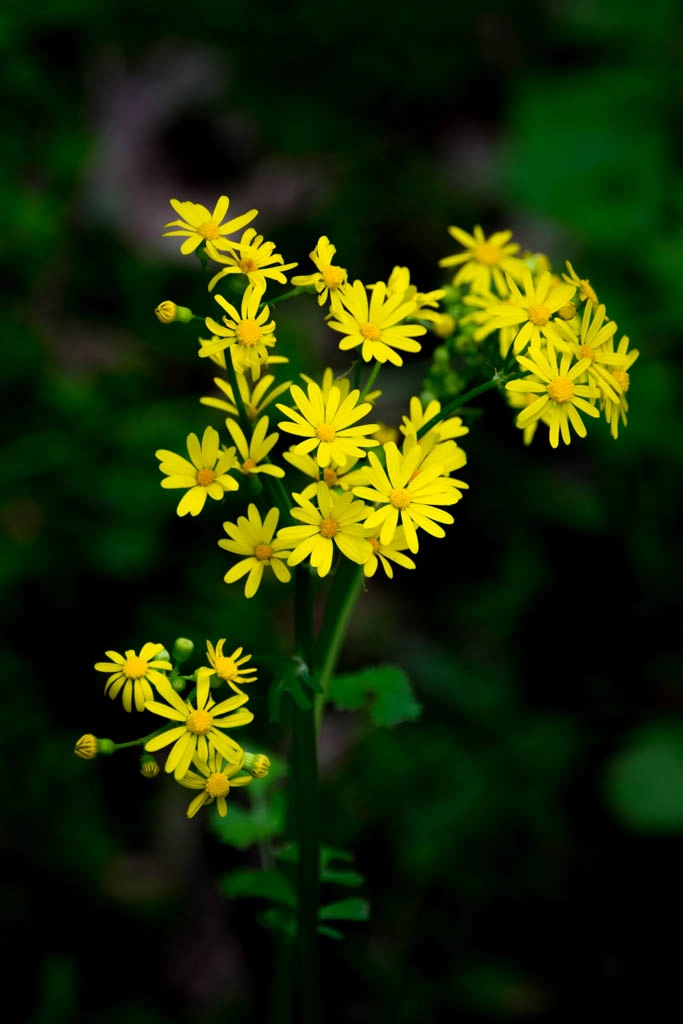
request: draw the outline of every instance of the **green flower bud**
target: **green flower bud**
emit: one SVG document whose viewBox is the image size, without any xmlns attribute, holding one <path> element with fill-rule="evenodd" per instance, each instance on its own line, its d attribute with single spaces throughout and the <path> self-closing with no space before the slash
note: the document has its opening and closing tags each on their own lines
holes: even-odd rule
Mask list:
<svg viewBox="0 0 683 1024">
<path fill-rule="evenodd" d="M 175 640 L 173 647 L 173 658 L 179 663 L 183 663 L 191 657 L 194 649 L 194 644 L 192 640 L 184 637 L 180 637 Z"/>
<path fill-rule="evenodd" d="M 193 313 L 189 308 L 176 305 L 173 301 L 168 300 L 161 303 L 155 310 L 155 314 L 161 323 L 166 324 L 176 322 L 189 323 L 193 318 Z"/>
<path fill-rule="evenodd" d="M 254 778 L 265 778 L 269 773 L 271 764 L 269 758 L 264 754 L 254 754 L 244 751 L 245 759 L 243 769 Z"/>
<path fill-rule="evenodd" d="M 143 754 L 140 760 L 140 773 L 146 778 L 153 778 L 157 776 L 160 770 L 159 765 L 155 758 L 149 754 Z"/>
</svg>

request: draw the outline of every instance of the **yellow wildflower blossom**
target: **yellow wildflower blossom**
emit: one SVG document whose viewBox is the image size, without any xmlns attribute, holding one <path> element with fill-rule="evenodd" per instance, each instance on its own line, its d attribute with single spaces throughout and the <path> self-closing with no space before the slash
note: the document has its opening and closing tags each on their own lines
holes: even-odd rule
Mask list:
<svg viewBox="0 0 683 1024">
<path fill-rule="evenodd" d="M 575 291 L 575 286 L 571 284 L 553 285 L 551 273 L 545 271 L 535 282 L 528 268 L 524 267 L 521 274 L 522 293 L 513 280 L 509 277 L 510 294 L 505 302 L 489 306 L 486 311 L 487 321 L 475 333 L 475 339 L 480 340 L 496 329 L 517 325 L 519 329 L 514 339 L 513 350 L 516 355 L 528 345 L 539 346 L 542 338 L 552 337 L 556 336 L 556 325 L 550 321 L 554 314 L 569 302 Z"/>
<path fill-rule="evenodd" d="M 242 297 L 240 312 L 221 295 L 214 295 L 215 300 L 221 305 L 228 315 L 223 317 L 223 326 L 208 316 L 205 322 L 216 339 L 202 345 L 199 353 L 200 357 L 206 357 L 230 348 L 236 370 L 243 373 L 247 369 L 254 366 L 258 367 L 268 359 L 268 348 L 274 346 L 276 341 L 274 334 L 275 321 L 268 321 L 270 311 L 267 305 L 258 313 L 264 290 L 248 285 Z"/>
<path fill-rule="evenodd" d="M 280 429 L 305 438 L 292 449 L 304 455 L 317 449 L 318 465 L 324 468 L 333 462 L 344 467 L 350 458 L 360 458 L 364 453 L 363 449 L 377 445 L 376 441 L 363 435 L 372 434 L 377 428 L 377 424 L 357 425 L 357 421 L 373 409 L 369 402 L 357 404 L 360 393 L 356 388 L 342 400 L 340 388 L 331 386 L 326 399 L 317 383 L 310 382 L 306 393 L 297 385 L 291 386 L 291 396 L 296 406 L 294 409 L 278 403 L 277 408 L 291 420 L 278 423 Z"/>
<path fill-rule="evenodd" d="M 397 366 L 403 365 L 403 360 L 396 350 L 414 353 L 421 351 L 421 344 L 413 339 L 427 332 L 423 325 L 404 322 L 407 317 L 413 317 L 417 308 L 414 298 L 406 301 L 400 293 L 388 297 L 385 282 L 379 282 L 372 287 L 371 297 L 368 302 L 368 289 L 357 279 L 352 285 L 341 286 L 331 299 L 331 315 L 334 319 L 328 321 L 330 328 L 343 334 L 338 347 L 343 351 L 359 347 L 362 359 L 367 362 L 374 360 L 383 363 L 388 361 Z"/>
<path fill-rule="evenodd" d="M 612 369 L 612 374 L 620 388 L 618 400 L 613 400 L 604 392 L 601 398 L 601 403 L 604 407 L 605 417 L 610 427 L 610 431 L 613 438 L 617 439 L 619 425 L 621 421 L 626 427 L 627 423 L 628 402 L 626 396 L 630 386 L 630 368 L 639 356 L 639 351 L 635 349 L 628 351 L 629 337 L 624 335 L 620 340 L 617 350 L 617 354 L 623 357 L 625 361 Z M 613 345 L 613 338 L 609 338 L 609 345 L 611 349 Z"/>
<path fill-rule="evenodd" d="M 459 227 L 449 226 L 448 230 L 452 237 L 464 247 L 464 252 L 442 258 L 437 264 L 441 267 L 460 267 L 453 277 L 453 285 L 468 285 L 472 291 L 483 292 L 490 291 L 493 284 L 501 296 L 507 295 L 508 286 L 504 274 L 506 273 L 517 279 L 523 266 L 522 260 L 515 255 L 519 250 L 519 245 L 508 240 L 513 236 L 510 230 L 495 232 L 487 239 L 481 227 L 476 225 L 471 235 Z"/>
<path fill-rule="evenodd" d="M 254 228 L 248 228 L 241 237 L 239 248 L 235 250 L 230 240 L 207 242 L 207 251 L 213 260 L 226 266 L 209 281 L 208 290 L 212 291 L 217 282 L 227 275 L 238 273 L 244 275 L 250 284 L 265 291 L 268 279 L 284 285 L 288 282 L 284 272 L 297 266 L 296 262 L 285 264 L 282 256 L 274 252 L 275 242 L 264 242 L 262 235 L 257 234 Z M 229 249 L 226 254 L 220 249 Z"/>
<path fill-rule="evenodd" d="M 392 561 L 404 568 L 415 570 L 416 566 L 413 560 L 403 553 L 408 546 L 403 527 L 398 527 L 390 543 L 383 544 L 379 536 L 371 530 L 366 531 L 366 535 L 373 549 L 373 553 L 363 567 L 364 577 L 369 578 L 374 576 L 380 564 L 388 578 L 393 579 L 393 572 Z"/>
<path fill-rule="evenodd" d="M 285 475 L 283 469 L 266 461 L 269 453 L 279 438 L 277 431 L 267 435 L 269 420 L 267 416 L 263 416 L 256 422 L 251 436 L 248 440 L 236 420 L 226 418 L 226 426 L 235 444 L 241 461 L 237 465 L 238 470 L 246 475 L 262 473 L 280 478 Z"/>
<path fill-rule="evenodd" d="M 298 287 L 314 286 L 318 294 L 318 303 L 321 307 L 327 300 L 330 293 L 335 291 L 347 281 L 347 270 L 333 264 L 332 261 L 337 249 L 331 244 L 326 236 L 320 236 L 315 249 L 308 255 L 317 268 L 317 273 L 296 276 L 291 278 L 291 284 Z"/>
<path fill-rule="evenodd" d="M 187 492 L 181 499 L 177 507 L 177 514 L 182 517 L 188 513 L 196 517 L 203 509 L 207 496 L 215 500 L 222 499 L 225 492 L 237 490 L 240 484 L 227 472 L 235 466 L 235 448 L 219 450 L 219 434 L 212 426 L 206 426 L 201 444 L 196 434 L 190 433 L 186 442 L 190 461 L 168 450 L 158 449 L 155 456 L 160 460 L 160 471 L 168 476 L 160 482 L 162 487 L 173 489 L 185 488 Z"/>
<path fill-rule="evenodd" d="M 152 687 L 158 688 L 163 685 L 167 685 L 167 678 L 162 671 L 171 672 L 172 666 L 168 659 L 156 657 L 164 650 L 163 644 L 147 642 L 143 646 L 137 655 L 133 649 L 125 651 L 125 656 L 115 651 L 106 651 L 109 662 L 99 662 L 94 665 L 95 671 L 110 673 L 105 685 L 105 694 L 114 700 L 122 691 L 122 700 L 125 710 L 130 712 L 134 702 L 136 711 L 144 711 L 145 701 L 152 699 L 154 695 Z"/>
<path fill-rule="evenodd" d="M 349 489 L 349 480 L 356 476 L 350 472 L 358 465 L 358 458 L 349 459 L 343 467 L 333 461 L 321 470 L 316 458 L 310 455 L 298 452 L 296 446 L 283 453 L 283 458 L 306 476 L 310 478 L 312 482 L 301 491 L 302 496 L 310 500 L 316 495 L 318 481 L 321 479 L 331 488 Z"/>
<path fill-rule="evenodd" d="M 568 283 L 574 285 L 577 290 L 579 298 L 583 301 L 591 301 L 596 307 L 599 303 L 598 297 L 589 280 L 580 278 L 574 269 L 569 260 L 565 260 L 568 271 L 568 273 L 562 275 L 563 280 Z"/>
<path fill-rule="evenodd" d="M 177 229 L 163 232 L 163 236 L 185 236 L 185 240 L 182 244 L 180 250 L 182 254 L 187 255 L 204 243 L 228 236 L 239 230 L 251 221 L 259 211 L 253 209 L 223 224 L 223 219 L 228 211 L 230 200 L 226 195 L 219 197 L 212 214 L 204 205 L 188 202 L 182 202 L 172 198 L 169 202 L 181 219 L 167 223 L 165 227 Z"/>
<path fill-rule="evenodd" d="M 250 420 L 254 420 L 278 397 L 288 391 L 291 386 L 292 381 L 286 381 L 272 388 L 275 378 L 272 374 L 267 374 L 250 383 L 249 377 L 244 374 L 237 374 L 237 381 L 239 393 L 246 413 Z M 231 417 L 239 417 L 239 412 L 231 384 L 220 378 L 214 378 L 214 384 L 225 394 L 225 399 L 210 397 L 201 397 L 200 402 L 205 405 L 227 411 Z"/>
<path fill-rule="evenodd" d="M 225 583 L 230 584 L 247 575 L 244 594 L 248 599 L 254 596 L 258 590 L 266 567 L 270 568 L 277 579 L 284 584 L 290 581 L 291 574 L 285 562 L 291 553 L 291 545 L 287 544 L 280 536 L 274 537 L 279 518 L 279 510 L 274 507 L 269 510 L 263 521 L 255 504 L 251 503 L 248 508 L 247 516 L 239 516 L 236 523 L 226 522 L 222 525 L 230 539 L 220 539 L 218 545 L 229 552 L 243 556 L 224 576 Z"/>
<path fill-rule="evenodd" d="M 288 565 L 296 565 L 309 556 L 311 565 L 322 578 L 330 572 L 335 545 L 345 557 L 361 565 L 372 556 L 372 547 L 366 538 L 362 522 L 368 511 L 363 502 L 353 500 L 351 493 L 337 494 L 321 481 L 317 487 L 318 508 L 300 494 L 292 495 L 299 507 L 291 509 L 292 517 L 301 521 L 304 525 L 283 527 L 278 535 L 285 542 L 295 547 L 288 560 Z"/>
<path fill-rule="evenodd" d="M 201 791 L 190 803 L 186 811 L 188 819 L 194 817 L 201 807 L 212 804 L 215 800 L 219 815 L 225 818 L 228 809 L 226 799 L 231 788 L 248 785 L 252 780 L 251 774 L 237 774 L 243 770 L 245 755 L 242 750 L 235 760 L 226 760 L 217 750 L 209 751 L 208 761 L 195 760 L 196 771 L 190 770 L 181 778 L 177 780 L 184 787 Z"/>
<path fill-rule="evenodd" d="M 536 393 L 538 398 L 519 413 L 515 424 L 522 430 L 549 410 L 549 437 L 552 448 L 558 448 L 560 433 L 564 443 L 569 444 L 571 439 L 570 424 L 579 436 L 585 437 L 587 432 L 579 412 L 595 418 L 599 417 L 599 410 L 585 399 L 597 399 L 600 395 L 600 390 L 592 385 L 575 383 L 589 367 L 590 359 L 583 358 L 573 363 L 574 357 L 571 352 L 563 352 L 559 364 L 555 349 L 549 346 L 545 354 L 538 348 L 531 349 L 528 356 L 521 355 L 516 358 L 521 367 L 529 371 L 530 376 L 507 382 L 506 387 L 510 392 Z"/>
<path fill-rule="evenodd" d="M 207 640 L 207 657 L 211 666 L 209 675 L 215 674 L 239 693 L 237 686 L 251 683 L 256 680 L 256 667 L 247 665 L 253 655 L 243 653 L 243 647 L 236 648 L 229 656 L 223 654 L 223 649 L 225 642 L 224 638 L 219 640 L 214 648 L 211 642 Z"/>
</svg>

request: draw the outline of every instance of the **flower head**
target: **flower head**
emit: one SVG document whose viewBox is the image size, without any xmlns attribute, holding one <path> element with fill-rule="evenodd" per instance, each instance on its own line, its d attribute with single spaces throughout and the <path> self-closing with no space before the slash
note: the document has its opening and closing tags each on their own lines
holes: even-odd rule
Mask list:
<svg viewBox="0 0 683 1024">
<path fill-rule="evenodd" d="M 263 295 L 263 289 L 248 285 L 242 297 L 240 312 L 221 295 L 214 295 L 215 299 L 229 315 L 223 317 L 223 326 L 210 317 L 206 317 L 206 325 L 212 332 L 214 339 L 203 343 L 199 353 L 200 357 L 212 356 L 230 347 L 236 371 L 244 373 L 246 369 L 259 366 L 268 360 L 268 349 L 275 345 L 275 321 L 268 321 L 269 313 L 268 305 L 258 312 Z"/>
<path fill-rule="evenodd" d="M 343 467 L 333 462 L 321 470 L 316 458 L 307 454 L 303 454 L 294 447 L 288 451 L 283 453 L 283 458 L 311 480 L 301 492 L 302 496 L 310 500 L 316 495 L 318 482 L 321 478 L 330 488 L 339 488 L 347 491 L 350 487 L 350 481 L 356 474 L 352 472 L 358 463 L 357 459 L 349 459 Z"/>
<path fill-rule="evenodd" d="M 613 399 L 604 391 L 601 400 L 604 404 L 605 417 L 609 425 L 612 437 L 616 439 L 620 422 L 627 426 L 628 403 L 626 396 L 630 386 L 630 368 L 639 356 L 639 351 L 635 349 L 628 351 L 629 337 L 623 335 L 615 352 L 626 360 L 618 366 L 613 367 L 612 374 L 619 386 L 620 390 L 617 400 Z M 610 336 L 609 343 L 610 350 L 613 346 L 613 338 Z"/>
<path fill-rule="evenodd" d="M 275 242 L 264 242 L 262 235 L 258 235 L 254 228 L 248 228 L 243 234 L 237 250 L 233 249 L 233 243 L 227 240 L 218 240 L 214 242 L 207 242 L 207 251 L 214 261 L 225 264 L 224 268 L 210 280 L 208 287 L 210 292 L 219 280 L 229 274 L 243 274 L 250 284 L 264 291 L 269 279 L 285 285 L 287 280 L 284 272 L 297 266 L 297 262 L 285 264 L 282 256 L 274 252 Z M 230 249 L 226 254 L 220 249 Z"/>
<path fill-rule="evenodd" d="M 457 226 L 449 226 L 448 230 L 452 237 L 464 247 L 465 252 L 442 258 L 438 265 L 442 267 L 460 267 L 453 277 L 453 285 L 469 285 L 472 291 L 490 291 L 492 284 L 501 296 L 508 294 L 505 273 L 517 278 L 524 264 L 515 254 L 519 251 L 519 244 L 508 241 L 512 235 L 511 231 L 496 232 L 487 239 L 481 227 L 475 225 L 472 236 Z"/>
<path fill-rule="evenodd" d="M 259 377 L 257 381 L 250 384 L 250 378 L 245 374 L 237 374 L 237 381 L 239 393 L 246 413 L 250 420 L 256 419 L 268 406 L 272 402 L 291 387 L 291 381 L 286 381 L 273 387 L 275 376 L 268 374 Z M 225 394 L 225 399 L 210 397 L 203 397 L 199 400 L 202 404 L 226 411 L 233 417 L 239 417 L 239 411 L 231 384 L 220 378 L 214 378 L 214 384 Z"/>
<path fill-rule="evenodd" d="M 556 336 L 556 325 L 550 320 L 560 309 L 568 304 L 575 291 L 574 284 L 553 284 L 551 272 L 544 272 L 535 282 L 528 267 L 523 267 L 521 274 L 522 293 L 513 279 L 509 277 L 510 293 L 505 302 L 488 306 L 485 312 L 487 320 L 475 333 L 475 339 L 481 340 L 494 330 L 517 325 L 518 331 L 514 339 L 513 348 L 515 354 L 521 352 L 527 345 L 538 346 L 547 338 Z"/>
<path fill-rule="evenodd" d="M 291 546 L 278 537 L 274 537 L 279 517 L 279 510 L 275 507 L 270 509 L 262 523 L 256 504 L 251 503 L 248 509 L 248 515 L 238 517 L 237 523 L 225 522 L 223 527 L 230 539 L 222 539 L 217 542 L 219 546 L 233 553 L 244 556 L 224 576 L 225 583 L 231 584 L 246 575 L 245 596 L 249 599 L 255 595 L 260 585 L 265 568 L 270 568 L 280 582 L 287 583 L 292 576 L 285 562 L 291 552 Z"/>
<path fill-rule="evenodd" d="M 368 512 L 363 502 L 354 501 L 351 493 L 337 495 L 322 480 L 317 487 L 318 508 L 298 493 L 293 496 L 299 507 L 291 509 L 291 515 L 304 525 L 281 528 L 280 535 L 283 541 L 295 547 L 288 560 L 290 565 L 298 564 L 310 555 L 310 565 L 316 569 L 320 577 L 326 576 L 331 568 L 335 545 L 344 556 L 359 564 L 363 564 L 372 554 L 372 548 L 365 536 L 362 521 Z"/>
<path fill-rule="evenodd" d="M 332 263 L 336 249 L 329 241 L 328 236 L 321 236 L 314 250 L 309 254 L 311 259 L 317 268 L 317 273 L 292 277 L 291 284 L 298 287 L 314 286 L 318 294 L 318 302 L 320 306 L 324 305 L 330 294 L 334 292 L 347 281 L 347 270 Z"/>
<path fill-rule="evenodd" d="M 177 505 L 177 514 L 182 517 L 188 513 L 196 517 L 203 509 L 207 496 L 215 500 L 223 499 L 224 492 L 238 490 L 239 484 L 227 471 L 235 467 L 235 448 L 219 451 L 219 434 L 213 427 L 207 425 L 200 445 L 197 435 L 192 432 L 186 440 L 190 461 L 170 451 L 161 449 L 155 453 L 160 462 L 160 471 L 168 476 L 160 482 L 163 488 L 182 488 L 188 490 Z"/>
<path fill-rule="evenodd" d="M 590 299 L 585 305 L 578 336 L 567 323 L 557 322 L 557 338 L 559 346 L 572 352 L 577 359 L 589 358 L 587 373 L 589 382 L 598 387 L 603 397 L 608 398 L 613 403 L 619 403 L 621 387 L 614 371 L 626 363 L 627 357 L 623 354 L 614 351 L 611 340 L 617 329 L 617 324 L 609 320 L 605 321 L 606 310 L 604 304 L 594 308 Z"/>
<path fill-rule="evenodd" d="M 392 561 L 403 568 L 412 569 L 416 568 L 414 561 L 403 553 L 408 547 L 404 527 L 398 527 L 391 541 L 384 545 L 376 531 L 366 530 L 366 535 L 373 549 L 373 553 L 363 567 L 364 574 L 367 579 L 374 576 L 380 564 L 389 579 L 393 579 L 393 572 Z"/>
<path fill-rule="evenodd" d="M 206 761 L 211 750 L 215 750 L 231 763 L 238 759 L 242 748 L 222 730 L 243 725 L 253 720 L 253 714 L 243 706 L 249 698 L 239 690 L 228 699 L 216 704 L 210 696 L 210 682 L 211 670 L 203 668 L 197 671 L 196 706 L 182 698 L 167 681 L 157 687 L 160 695 L 166 700 L 166 704 L 156 701 L 145 701 L 145 708 L 153 713 L 181 723 L 148 740 L 144 749 L 150 753 L 174 743 L 165 763 L 165 770 L 173 773 L 178 781 L 186 774 L 193 759 L 197 757 L 202 761 Z"/>
<path fill-rule="evenodd" d="M 389 545 L 394 537 L 400 520 L 410 551 L 416 553 L 419 547 L 416 529 L 421 528 L 435 537 L 445 537 L 445 532 L 438 523 L 453 523 L 454 517 L 438 506 L 454 504 L 461 498 L 461 494 L 445 475 L 441 463 L 415 474 L 424 452 L 421 445 L 416 443 L 403 455 L 392 441 L 384 445 L 386 470 L 373 452 L 368 453 L 369 465 L 367 473 L 371 485 L 355 487 L 353 493 L 379 506 L 366 518 L 365 525 L 368 530 L 379 531 L 380 543 Z"/>
<path fill-rule="evenodd" d="M 239 647 L 233 651 L 231 655 L 224 655 L 223 650 L 225 639 L 220 639 L 215 647 L 207 640 L 207 655 L 211 668 L 208 672 L 209 676 L 215 674 L 239 693 L 237 686 L 251 683 L 256 680 L 256 667 L 246 665 L 251 659 L 253 655 L 243 653 L 243 648 Z"/>
<path fill-rule="evenodd" d="M 201 791 L 191 802 L 187 809 L 187 818 L 193 818 L 201 807 L 215 802 L 220 816 L 225 817 L 228 809 L 226 799 L 231 788 L 245 786 L 253 780 L 251 774 L 239 774 L 243 768 L 245 757 L 243 750 L 234 760 L 227 760 L 215 750 L 210 750 L 208 760 L 195 759 L 196 771 L 189 770 L 177 781 L 184 787 Z"/>
<path fill-rule="evenodd" d="M 284 470 L 267 461 L 269 453 L 278 440 L 279 435 L 275 432 L 267 435 L 269 420 L 267 416 L 263 416 L 257 421 L 249 441 L 236 420 L 226 418 L 226 426 L 234 441 L 241 460 L 236 467 L 245 475 L 262 473 L 273 476 L 284 477 Z"/>
<path fill-rule="evenodd" d="M 378 442 L 366 436 L 377 430 L 377 424 L 357 425 L 357 421 L 370 412 L 373 406 L 367 402 L 357 404 L 360 394 L 357 389 L 350 392 L 342 402 L 341 389 L 332 385 L 326 398 L 318 385 L 312 382 L 308 384 L 307 394 L 297 385 L 291 386 L 291 396 L 297 407 L 293 409 L 278 402 L 277 408 L 291 420 L 278 423 L 280 429 L 305 438 L 292 449 L 304 454 L 317 450 L 318 465 L 322 467 L 330 466 L 331 461 L 343 467 L 349 459 L 362 457 L 365 448 L 375 446 Z"/>
<path fill-rule="evenodd" d="M 581 279 L 576 272 L 568 259 L 566 263 L 568 273 L 562 275 L 563 280 L 568 283 L 574 285 L 578 292 L 579 298 L 583 301 L 590 301 L 596 306 L 600 303 L 595 291 L 591 285 L 589 279 Z"/>
<path fill-rule="evenodd" d="M 182 254 L 187 255 L 204 243 L 228 236 L 239 230 L 251 221 L 259 211 L 253 209 L 223 224 L 223 220 L 228 210 L 230 202 L 228 196 L 220 196 L 212 213 L 203 205 L 190 202 L 181 202 L 176 199 L 169 200 L 171 205 L 181 219 L 167 223 L 165 227 L 176 229 L 163 232 L 163 236 L 185 236 L 180 249 Z"/>
<path fill-rule="evenodd" d="M 404 323 L 407 317 L 415 317 L 417 308 L 414 297 L 406 301 L 400 292 L 387 296 L 387 285 L 380 281 L 372 287 L 371 297 L 368 302 L 368 291 L 361 281 L 357 280 L 351 285 L 341 286 L 332 297 L 330 327 L 344 335 L 339 344 L 341 351 L 360 347 L 362 359 L 367 362 L 374 360 L 383 363 L 388 361 L 400 367 L 404 362 L 396 349 L 413 353 L 421 351 L 421 344 L 415 338 L 426 333 L 426 327 L 413 323 Z"/>
<path fill-rule="evenodd" d="M 420 429 L 441 412 L 441 403 L 434 399 L 428 401 L 424 408 L 420 398 L 412 395 L 409 405 L 409 414 L 402 417 L 403 421 L 399 429 L 403 435 L 412 434 L 416 436 Z M 428 430 L 421 440 L 423 443 L 427 436 L 433 435 L 436 441 L 442 441 L 463 436 L 469 432 L 469 428 L 464 425 L 460 417 L 456 416 L 440 420 Z"/>
<path fill-rule="evenodd" d="M 169 685 L 163 671 L 171 672 L 172 666 L 169 660 L 156 658 L 164 649 L 163 644 L 144 643 L 138 655 L 133 649 L 125 651 L 125 656 L 113 651 L 106 651 L 109 662 L 97 662 L 94 667 L 96 671 L 110 673 L 105 685 L 105 694 L 114 700 L 122 691 L 122 700 L 125 710 L 130 712 L 134 702 L 136 711 L 144 711 L 145 701 L 153 699 L 154 694 L 151 686 L 157 687 Z"/>
</svg>

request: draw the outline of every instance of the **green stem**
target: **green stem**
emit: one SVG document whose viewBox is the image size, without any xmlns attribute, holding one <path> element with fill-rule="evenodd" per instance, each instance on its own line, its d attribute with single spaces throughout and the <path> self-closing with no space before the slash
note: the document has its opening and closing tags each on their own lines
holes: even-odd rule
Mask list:
<svg viewBox="0 0 683 1024">
<path fill-rule="evenodd" d="M 353 610 L 362 587 L 364 577 L 363 567 L 344 558 L 335 576 L 317 646 L 320 668 L 317 674 L 317 680 L 322 692 L 317 695 L 315 701 L 315 715 L 318 729 L 330 686 Z"/>
<path fill-rule="evenodd" d="M 322 1011 L 319 982 L 318 939 L 317 933 L 319 893 L 320 851 L 319 788 L 317 754 L 317 741 L 313 706 L 305 710 L 292 701 L 292 738 L 291 761 L 294 807 L 294 823 L 298 848 L 297 871 L 297 926 L 295 950 L 299 983 L 299 1019 L 302 1024 L 321 1024 Z M 299 567 L 296 577 L 295 615 L 295 651 L 313 672 L 314 643 L 313 638 L 313 595 L 312 580 L 308 569 Z"/>
<path fill-rule="evenodd" d="M 518 378 L 525 374 L 517 372 L 506 374 L 496 373 L 492 379 L 474 388 L 455 398 L 447 404 L 418 430 L 417 435 L 418 440 L 437 424 L 454 413 L 473 399 L 491 389 L 503 386 L 507 381 Z"/>
<path fill-rule="evenodd" d="M 380 362 L 376 361 L 374 366 L 363 388 L 359 398 L 359 402 L 363 401 L 370 390 L 380 370 L 382 365 Z"/>
<path fill-rule="evenodd" d="M 258 308 L 259 313 L 265 306 L 269 307 L 273 305 L 291 298 L 302 293 L 306 289 L 297 286 L 293 289 L 273 299 L 269 299 L 261 303 Z"/>
</svg>

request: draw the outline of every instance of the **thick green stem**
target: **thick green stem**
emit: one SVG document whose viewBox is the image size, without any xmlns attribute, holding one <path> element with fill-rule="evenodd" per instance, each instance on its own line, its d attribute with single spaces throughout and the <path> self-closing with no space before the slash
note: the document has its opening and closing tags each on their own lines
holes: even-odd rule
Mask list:
<svg viewBox="0 0 683 1024">
<path fill-rule="evenodd" d="M 438 423 L 450 416 L 473 399 L 493 388 L 503 386 L 507 381 L 521 377 L 523 373 L 515 372 L 508 374 L 496 373 L 492 379 L 474 388 L 455 398 L 447 404 L 418 430 L 417 435 L 418 440 Z"/>
<path fill-rule="evenodd" d="M 317 661 L 320 666 L 316 676 L 321 692 L 316 696 L 315 703 L 316 724 L 319 728 L 326 699 L 353 610 L 362 587 L 363 579 L 363 567 L 344 558 L 337 571 L 328 601 L 325 615 L 317 647 Z"/>
</svg>

